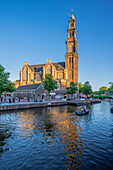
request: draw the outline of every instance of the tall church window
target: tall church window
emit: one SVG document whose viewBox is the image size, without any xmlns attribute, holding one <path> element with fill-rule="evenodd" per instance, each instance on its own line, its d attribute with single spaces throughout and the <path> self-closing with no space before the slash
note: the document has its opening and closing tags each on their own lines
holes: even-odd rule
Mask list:
<svg viewBox="0 0 113 170">
<path fill-rule="evenodd" d="M 72 37 L 72 33 L 70 33 L 70 39 Z"/>
<path fill-rule="evenodd" d="M 28 80 L 28 70 L 29 69 L 25 68 L 23 74 L 23 80 Z"/>
<path fill-rule="evenodd" d="M 75 52 L 75 43 L 73 46 L 73 52 Z"/>
<path fill-rule="evenodd" d="M 73 79 L 73 70 L 72 72 L 72 81 Z"/>
<path fill-rule="evenodd" d="M 36 79 L 38 81 L 40 81 L 41 78 L 39 74 L 37 74 Z"/>
<path fill-rule="evenodd" d="M 31 74 L 31 80 L 34 80 L 34 74 Z"/>
<path fill-rule="evenodd" d="M 46 69 L 46 74 L 52 73 L 52 69 L 51 66 L 48 66 Z"/>
<path fill-rule="evenodd" d="M 59 79 L 62 79 L 63 78 L 63 74 L 61 73 L 59 73 L 58 76 Z"/>
<path fill-rule="evenodd" d="M 69 64 L 71 64 L 71 56 L 69 59 Z"/>
<path fill-rule="evenodd" d="M 73 56 L 72 58 L 72 69 L 73 67 Z"/>
</svg>

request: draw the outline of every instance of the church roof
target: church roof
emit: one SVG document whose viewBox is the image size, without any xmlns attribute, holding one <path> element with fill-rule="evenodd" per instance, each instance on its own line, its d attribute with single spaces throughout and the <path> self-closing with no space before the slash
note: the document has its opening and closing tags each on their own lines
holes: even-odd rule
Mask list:
<svg viewBox="0 0 113 170">
<path fill-rule="evenodd" d="M 27 89 L 27 91 L 31 90 L 35 90 L 42 84 L 40 83 L 36 84 L 34 84 L 28 85 L 20 86 L 15 90 L 18 91 L 26 91 Z"/>
<path fill-rule="evenodd" d="M 43 67 L 38 67 L 40 68 L 35 67 L 34 70 L 34 72 L 43 72 Z"/>
<path fill-rule="evenodd" d="M 61 65 L 63 65 L 61 66 L 65 68 L 65 62 L 57 62 Z"/>
<path fill-rule="evenodd" d="M 41 72 L 39 71 L 43 72 L 43 66 L 47 65 L 45 64 L 39 64 L 35 65 L 29 65 L 29 67 L 30 67 L 32 71 L 37 72 Z M 57 63 L 52 63 L 55 67 L 57 71 L 64 70 L 65 68 L 65 62 L 59 62 Z"/>
<path fill-rule="evenodd" d="M 64 70 L 65 66 L 65 62 L 59 62 L 57 63 L 52 63 L 55 67 L 57 71 Z"/>
</svg>

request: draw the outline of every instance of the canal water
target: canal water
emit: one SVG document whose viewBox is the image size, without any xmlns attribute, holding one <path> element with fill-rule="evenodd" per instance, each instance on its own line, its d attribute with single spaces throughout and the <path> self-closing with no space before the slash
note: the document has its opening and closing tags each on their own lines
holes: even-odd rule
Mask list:
<svg viewBox="0 0 113 170">
<path fill-rule="evenodd" d="M 74 106 L 46 107 L 47 108 L 40 108 L 27 110 L 15 111 L 4 113 L 0 112 L 0 170 L 23 170 L 27 169 L 34 170 L 38 170 L 73 169 L 89 169 L 104 170 L 113 169 L 113 113 L 110 113 L 110 109 L 111 105 L 107 102 L 102 102 L 102 103 L 86 106 L 90 109 L 90 113 L 81 117 L 75 115 L 75 110 L 78 108 Z"/>
</svg>

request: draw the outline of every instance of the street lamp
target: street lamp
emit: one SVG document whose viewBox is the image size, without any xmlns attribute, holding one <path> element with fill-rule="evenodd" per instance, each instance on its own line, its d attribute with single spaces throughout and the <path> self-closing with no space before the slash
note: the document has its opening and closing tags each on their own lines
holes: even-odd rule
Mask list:
<svg viewBox="0 0 113 170">
<path fill-rule="evenodd" d="M 28 90 L 28 103 L 30 99 L 29 95 L 30 93 Z"/>
<path fill-rule="evenodd" d="M 34 93 L 34 101 L 35 103 L 36 94 L 35 90 Z"/>
</svg>

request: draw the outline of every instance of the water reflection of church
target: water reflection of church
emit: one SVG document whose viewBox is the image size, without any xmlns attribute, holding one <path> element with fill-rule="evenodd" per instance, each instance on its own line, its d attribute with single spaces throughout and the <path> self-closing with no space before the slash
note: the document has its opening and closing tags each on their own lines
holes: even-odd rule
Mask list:
<svg viewBox="0 0 113 170">
<path fill-rule="evenodd" d="M 65 62 L 62 62 L 52 63 L 50 59 L 47 59 L 47 63 L 46 64 L 30 65 L 26 62 L 24 62 L 24 66 L 23 67 L 20 71 L 20 80 L 16 80 L 14 83 L 16 88 L 19 86 L 23 86 L 28 85 L 41 83 L 47 73 L 52 73 L 53 79 L 57 81 L 58 83 L 58 90 L 65 90 L 66 86 L 69 86 L 71 81 L 78 83 L 78 61 L 77 44 L 76 35 L 75 18 L 72 13 L 72 15 L 69 21 L 68 35 L 68 39 L 66 40 L 67 50 L 67 51 L 65 55 Z"/>
</svg>

